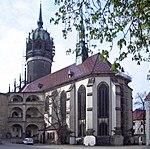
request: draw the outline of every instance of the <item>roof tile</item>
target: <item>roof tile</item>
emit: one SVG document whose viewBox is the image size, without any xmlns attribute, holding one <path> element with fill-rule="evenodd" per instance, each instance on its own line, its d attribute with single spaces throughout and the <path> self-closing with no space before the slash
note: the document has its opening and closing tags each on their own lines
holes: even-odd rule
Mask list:
<svg viewBox="0 0 150 149">
<path fill-rule="evenodd" d="M 81 78 L 88 75 L 96 73 L 103 74 L 114 74 L 114 71 L 111 70 L 111 64 L 108 62 L 104 63 L 103 61 L 99 60 L 99 54 L 96 54 L 90 57 L 85 61 L 81 64 L 80 65 L 76 65 L 75 63 L 56 72 L 52 73 L 34 81 L 29 84 L 24 88 L 23 92 L 36 92 L 46 90 L 62 84 L 74 80 Z M 72 73 L 73 71 L 73 75 L 69 80 L 68 76 L 68 73 L 69 69 Z M 40 89 L 38 84 L 43 84 L 43 85 Z"/>
<path fill-rule="evenodd" d="M 135 109 L 137 110 L 133 111 L 133 121 L 138 120 L 142 120 L 146 118 L 145 114 L 146 116 L 146 111 L 141 109 Z"/>
</svg>

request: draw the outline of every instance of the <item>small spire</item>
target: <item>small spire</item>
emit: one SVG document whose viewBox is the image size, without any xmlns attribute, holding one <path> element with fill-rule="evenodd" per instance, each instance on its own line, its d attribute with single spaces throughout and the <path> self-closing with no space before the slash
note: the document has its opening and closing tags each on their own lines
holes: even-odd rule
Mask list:
<svg viewBox="0 0 150 149">
<path fill-rule="evenodd" d="M 14 81 L 14 92 L 16 92 L 16 78 Z"/>
<path fill-rule="evenodd" d="M 24 78 L 25 76 L 24 81 L 24 85 L 26 85 L 26 80 L 27 82 L 26 77 L 26 69 L 25 67 Z"/>
<path fill-rule="evenodd" d="M 40 1 L 40 6 L 39 19 L 37 22 L 38 27 L 41 28 L 43 27 L 42 14 L 42 5 Z"/>
<path fill-rule="evenodd" d="M 85 31 L 83 19 L 83 11 L 81 7 L 80 11 L 80 15 L 81 19 L 80 22 L 81 27 L 79 35 L 79 40 L 81 41 L 85 41 Z"/>
<path fill-rule="evenodd" d="M 10 94 L 10 83 L 9 86 L 9 91 L 8 91 Z"/>
<path fill-rule="evenodd" d="M 21 89 L 21 83 L 22 83 L 21 79 L 21 75 L 20 73 L 19 81 L 20 85 L 19 83 L 19 92 Z"/>
<path fill-rule="evenodd" d="M 76 46 L 76 64 L 80 64 L 85 61 L 88 57 L 88 50 L 86 46 L 85 39 L 85 30 L 83 16 L 83 11 L 81 6 L 80 13 L 80 18 L 81 16 L 80 21 L 80 26 L 79 37 L 79 41 Z"/>
</svg>

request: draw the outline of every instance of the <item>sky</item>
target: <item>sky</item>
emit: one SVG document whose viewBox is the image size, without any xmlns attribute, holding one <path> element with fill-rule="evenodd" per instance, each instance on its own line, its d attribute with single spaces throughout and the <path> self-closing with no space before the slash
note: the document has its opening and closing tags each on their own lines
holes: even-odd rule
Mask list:
<svg viewBox="0 0 150 149">
<path fill-rule="evenodd" d="M 39 15 L 40 0 L 4 0 L 0 2 L 0 93 L 4 93 L 8 92 L 9 84 L 12 92 L 15 78 L 18 84 L 19 82 L 19 76 L 24 74 L 25 62 L 26 40 L 28 36 L 29 32 L 37 28 L 37 22 Z M 55 26 L 49 22 L 50 18 L 53 17 L 55 12 L 59 7 L 54 4 L 54 0 L 42 0 L 42 8 L 43 28 L 48 30 L 50 36 L 54 38 L 55 48 L 55 54 L 54 61 L 52 64 L 52 73 L 71 64 L 75 62 L 75 54 L 66 55 L 66 51 L 70 48 L 75 49 L 75 45 L 77 41 L 77 32 L 70 33 L 67 39 L 63 39 L 62 32 L 63 26 L 61 25 Z M 132 82 L 128 84 L 133 90 L 133 99 L 137 93 L 142 93 L 146 91 L 148 93 L 150 89 L 149 87 L 150 83 L 147 79 L 147 75 L 150 69 L 150 64 L 145 62 L 141 63 L 141 65 L 137 65 L 136 62 L 131 61 L 130 55 L 126 60 L 121 63 L 125 70 L 125 73 L 132 77 Z M 112 55 L 116 55 L 115 50 Z M 95 50 L 94 53 L 98 52 L 98 50 Z M 102 45 L 105 46 L 107 49 L 107 45 Z M 112 62 L 113 58 L 109 61 Z"/>
</svg>

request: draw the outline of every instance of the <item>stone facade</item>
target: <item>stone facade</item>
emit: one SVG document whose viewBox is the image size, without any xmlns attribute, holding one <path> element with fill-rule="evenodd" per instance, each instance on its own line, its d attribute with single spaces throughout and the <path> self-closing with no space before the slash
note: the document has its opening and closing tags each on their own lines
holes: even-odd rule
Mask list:
<svg viewBox="0 0 150 149">
<path fill-rule="evenodd" d="M 0 93 L 0 139 L 5 137 L 7 129 L 7 118 L 8 104 L 8 99 L 6 94 L 4 94 Z"/>
<path fill-rule="evenodd" d="M 40 140 L 40 131 L 41 129 L 43 133 L 44 121 L 44 114 L 43 116 L 44 110 L 44 98 L 43 94 L 39 93 L 32 93 L 28 94 L 20 93 L 10 93 L 8 96 L 8 111 L 7 116 L 8 114 L 7 121 L 7 129 L 6 138 L 11 138 L 11 141 L 14 142 L 22 142 L 22 138 L 23 139 L 26 137 L 33 137 L 35 141 L 40 141 L 42 142 L 42 139 Z"/>
<path fill-rule="evenodd" d="M 132 89 L 127 86 L 128 82 L 124 77 L 119 75 L 114 77 L 110 76 L 100 77 L 94 76 L 81 80 L 77 81 L 72 84 L 55 89 L 59 91 L 58 97 L 55 98 L 60 98 L 61 91 L 66 93 L 66 105 L 69 105 L 66 108 L 66 112 L 68 120 L 66 119 L 67 125 L 71 131 L 70 139 L 72 144 L 77 144 L 85 136 L 89 133 L 92 135 L 96 136 L 97 140 L 97 144 L 102 145 L 114 144 L 117 145 L 126 144 L 130 143 L 130 139 L 132 136 L 131 129 L 132 131 L 132 100 L 131 102 Z M 109 98 L 107 103 L 108 117 L 98 118 L 98 111 L 100 110 L 98 104 L 99 86 L 103 84 L 109 87 L 107 93 Z M 79 107 L 79 100 L 78 96 L 81 86 L 84 86 L 86 94 L 85 95 L 86 102 L 85 109 L 86 117 L 80 121 L 79 118 L 78 105 Z M 51 90 L 46 92 L 46 97 L 50 97 L 49 99 L 50 101 L 52 97 L 52 92 L 55 90 Z M 99 131 L 103 129 L 107 129 L 105 131 L 99 134 L 98 130 Z M 84 125 L 80 129 L 80 123 Z M 79 130 L 83 134 L 81 136 Z M 71 90 L 68 89 L 72 86 Z M 52 116 L 52 113 L 48 114 Z M 103 128 L 99 130 L 99 127 Z"/>
</svg>

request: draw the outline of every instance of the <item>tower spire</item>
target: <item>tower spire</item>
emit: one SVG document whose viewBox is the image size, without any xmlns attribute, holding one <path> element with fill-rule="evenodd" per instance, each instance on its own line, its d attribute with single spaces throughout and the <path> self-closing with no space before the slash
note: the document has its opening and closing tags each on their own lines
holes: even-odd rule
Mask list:
<svg viewBox="0 0 150 149">
<path fill-rule="evenodd" d="M 80 26 L 79 37 L 79 41 L 76 45 L 76 63 L 77 65 L 80 64 L 85 61 L 88 57 L 88 50 L 86 46 L 85 37 L 85 30 L 83 16 L 83 9 L 82 11 L 83 7 L 82 9 L 83 5 L 80 10 L 80 18 L 81 16 L 80 21 Z"/>
<path fill-rule="evenodd" d="M 40 1 L 40 6 L 39 17 L 39 21 L 38 19 L 37 24 L 39 28 L 43 28 L 42 13 L 42 5 Z"/>
<path fill-rule="evenodd" d="M 25 83 L 30 83 L 35 80 L 40 78 L 51 73 L 51 69 L 54 55 L 55 55 L 55 48 L 54 44 L 53 39 L 48 32 L 48 31 L 43 29 L 42 12 L 42 4 L 40 1 L 39 17 L 37 21 L 37 28 L 30 33 L 29 32 L 29 36 L 26 41 L 26 55 L 27 71 L 27 73 L 25 69 Z M 27 74 L 27 79 L 26 77 Z"/>
</svg>

